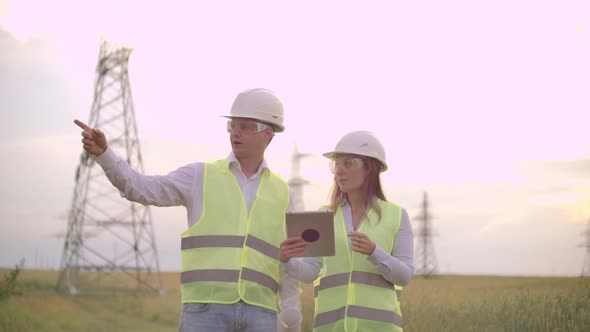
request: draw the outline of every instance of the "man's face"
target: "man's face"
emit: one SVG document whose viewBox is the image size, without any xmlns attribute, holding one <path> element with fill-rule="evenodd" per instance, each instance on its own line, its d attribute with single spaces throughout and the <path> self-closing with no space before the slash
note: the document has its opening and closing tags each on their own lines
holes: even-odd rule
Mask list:
<svg viewBox="0 0 590 332">
<path fill-rule="evenodd" d="M 263 157 L 265 149 L 273 135 L 272 128 L 265 124 L 258 122 L 254 119 L 240 118 L 231 118 L 227 124 L 227 129 L 230 135 L 230 141 L 232 146 L 232 150 L 237 158 Z"/>
</svg>

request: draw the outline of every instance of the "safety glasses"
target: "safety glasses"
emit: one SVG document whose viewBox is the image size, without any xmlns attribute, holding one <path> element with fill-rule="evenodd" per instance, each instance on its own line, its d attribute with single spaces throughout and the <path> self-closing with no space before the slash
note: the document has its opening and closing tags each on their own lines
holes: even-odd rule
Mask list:
<svg viewBox="0 0 590 332">
<path fill-rule="evenodd" d="M 348 172 L 353 170 L 362 168 L 364 164 L 364 159 L 357 157 L 338 157 L 330 161 L 330 170 L 334 175 L 339 169 Z"/>
<path fill-rule="evenodd" d="M 269 125 L 263 123 L 252 121 L 242 121 L 228 120 L 227 125 L 227 132 L 229 133 L 232 131 L 242 134 L 246 135 L 250 135 L 258 133 L 265 130 L 265 129 L 269 128 Z"/>
</svg>

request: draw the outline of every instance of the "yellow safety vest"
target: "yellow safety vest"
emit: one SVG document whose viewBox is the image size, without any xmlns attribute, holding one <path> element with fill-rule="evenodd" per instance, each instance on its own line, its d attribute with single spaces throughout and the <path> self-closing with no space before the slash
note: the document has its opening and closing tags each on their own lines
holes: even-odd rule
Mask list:
<svg viewBox="0 0 590 332">
<path fill-rule="evenodd" d="M 373 264 L 369 262 L 366 255 L 351 251 L 346 231 L 345 223 L 341 206 L 334 215 L 336 250 L 336 255 L 331 257 L 323 257 L 323 267 L 321 276 L 314 282 L 315 304 L 314 331 L 320 332 L 327 331 L 402 331 L 402 316 L 395 286 L 382 277 Z M 381 219 L 377 220 L 377 215 L 372 208 L 369 212 L 368 217 L 362 223 L 358 231 L 367 234 L 369 238 L 387 252 L 391 252 L 394 245 L 394 237 L 400 227 L 402 208 L 388 201 L 378 200 L 377 203 L 381 209 Z"/>
<path fill-rule="evenodd" d="M 203 203 L 201 217 L 195 224 L 182 233 L 181 254 L 182 263 L 181 280 L 181 294 L 183 303 L 197 302 L 204 303 L 234 303 L 240 300 L 250 304 L 277 311 L 277 292 L 279 284 L 279 247 L 281 242 L 286 239 L 285 214 L 289 204 L 289 189 L 287 183 L 279 176 L 265 168 L 261 173 L 259 186 L 249 215 L 244 197 L 236 180 L 230 170 L 226 160 L 221 160 L 205 164 L 203 179 Z"/>
</svg>

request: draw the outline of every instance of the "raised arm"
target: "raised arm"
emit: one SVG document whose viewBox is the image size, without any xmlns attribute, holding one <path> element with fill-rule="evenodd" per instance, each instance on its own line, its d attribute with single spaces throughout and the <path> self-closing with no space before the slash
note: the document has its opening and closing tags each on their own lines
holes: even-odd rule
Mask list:
<svg viewBox="0 0 590 332">
<path fill-rule="evenodd" d="M 84 150 L 94 156 L 96 162 L 104 171 L 108 179 L 120 192 L 122 196 L 131 201 L 146 205 L 167 206 L 175 206 L 186 205 L 194 187 L 199 185 L 195 181 L 196 166 L 190 165 L 182 167 L 164 176 L 146 176 L 133 169 L 126 161 L 121 158 L 108 146 L 105 134 L 98 129 L 93 128 L 78 120 L 73 120 L 82 130 L 82 141 Z"/>
</svg>

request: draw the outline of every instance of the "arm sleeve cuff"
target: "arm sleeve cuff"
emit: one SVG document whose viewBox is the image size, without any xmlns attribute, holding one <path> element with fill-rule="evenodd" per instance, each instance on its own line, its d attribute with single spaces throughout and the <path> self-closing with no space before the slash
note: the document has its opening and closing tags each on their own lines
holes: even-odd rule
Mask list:
<svg viewBox="0 0 590 332">
<path fill-rule="evenodd" d="M 109 169 L 115 166 L 116 164 L 120 159 L 110 147 L 107 147 L 107 148 L 104 153 L 96 157 L 95 156 L 95 161 L 104 169 Z"/>
</svg>

